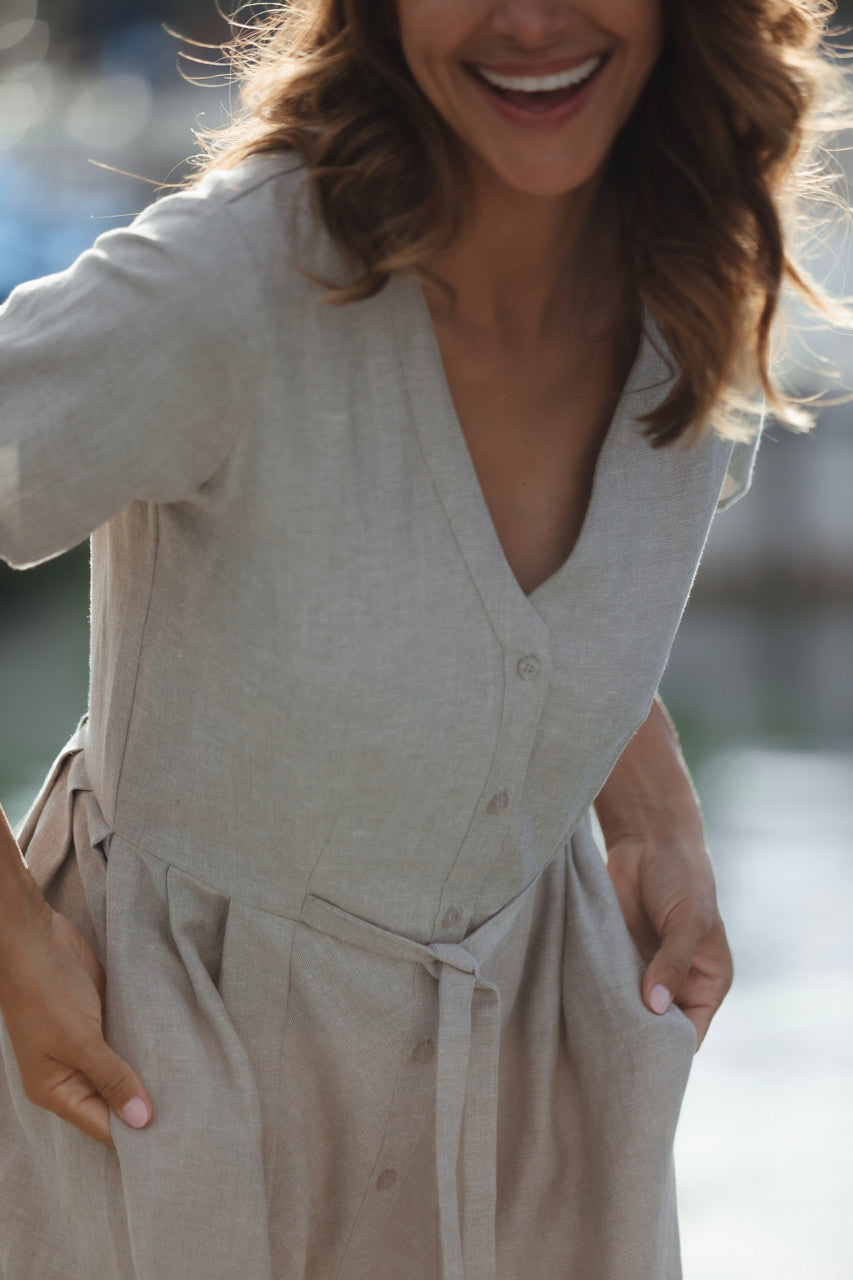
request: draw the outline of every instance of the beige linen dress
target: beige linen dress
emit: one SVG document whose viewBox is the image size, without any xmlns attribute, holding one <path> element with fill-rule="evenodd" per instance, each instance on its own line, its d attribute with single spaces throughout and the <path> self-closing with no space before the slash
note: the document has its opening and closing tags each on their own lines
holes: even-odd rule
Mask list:
<svg viewBox="0 0 853 1280">
<path fill-rule="evenodd" d="M 673 1280 L 680 1275 L 672 1168 L 672 1137 L 695 1043 L 692 1026 L 676 1008 L 657 1018 L 640 1001 L 641 970 L 588 822 L 587 810 L 655 694 L 723 483 L 743 488 L 750 453 L 712 438 L 696 449 L 651 450 L 636 420 L 663 394 L 668 370 L 647 332 L 602 450 L 587 518 L 571 558 L 527 598 L 502 555 L 449 395 L 425 301 L 416 281 L 397 277 L 374 300 L 331 308 L 292 263 L 295 242 L 312 268 L 336 270 L 336 254 L 300 196 L 299 165 L 283 156 L 261 158 L 157 204 L 127 230 L 109 232 L 65 274 L 18 289 L 0 313 L 0 555 L 21 566 L 56 554 L 92 533 L 92 674 L 88 717 L 59 759 L 20 836 L 46 895 L 89 936 L 107 971 L 106 1035 L 147 1082 L 156 1117 L 142 1133 L 115 1122 L 112 1153 L 25 1100 L 7 1040 L 0 1063 L 0 1275 L 3 1280 L 623 1280 Z"/>
</svg>

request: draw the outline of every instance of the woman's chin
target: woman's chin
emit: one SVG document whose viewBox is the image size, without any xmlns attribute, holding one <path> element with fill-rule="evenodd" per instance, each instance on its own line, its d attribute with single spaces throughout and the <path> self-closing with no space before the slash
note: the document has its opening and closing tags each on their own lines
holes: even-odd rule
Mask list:
<svg viewBox="0 0 853 1280">
<path fill-rule="evenodd" d="M 477 166 L 479 185 L 501 187 L 518 195 L 532 198 L 553 199 L 566 198 L 585 187 L 602 169 L 591 163 L 583 164 L 531 163 L 529 156 L 516 161 L 508 160 L 501 161 L 481 159 Z"/>
</svg>

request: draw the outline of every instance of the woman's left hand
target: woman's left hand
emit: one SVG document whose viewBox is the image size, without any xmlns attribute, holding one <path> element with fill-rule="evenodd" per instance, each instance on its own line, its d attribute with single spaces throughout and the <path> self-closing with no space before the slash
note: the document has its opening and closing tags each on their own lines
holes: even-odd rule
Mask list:
<svg viewBox="0 0 853 1280">
<path fill-rule="evenodd" d="M 671 721 L 657 698 L 648 718 L 625 749 L 595 804 L 607 848 L 608 870 L 632 939 L 648 966 L 642 984 L 642 999 L 651 1010 L 662 1014 L 673 1000 L 695 1026 L 698 1047 L 732 983 L 732 959 L 717 904 L 714 876 L 705 843 L 701 812 Z"/>
</svg>

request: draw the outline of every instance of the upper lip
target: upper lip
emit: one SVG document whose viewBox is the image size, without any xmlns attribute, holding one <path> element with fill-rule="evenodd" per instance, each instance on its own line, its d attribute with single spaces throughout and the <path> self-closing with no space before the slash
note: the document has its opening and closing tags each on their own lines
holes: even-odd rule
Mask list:
<svg viewBox="0 0 853 1280">
<path fill-rule="evenodd" d="M 538 62 L 495 63 L 488 61 L 471 61 L 468 65 L 475 69 L 482 68 L 500 75 L 513 76 L 543 76 L 559 74 L 572 69 L 594 58 L 606 58 L 609 51 L 596 50 L 582 55 Z"/>
</svg>

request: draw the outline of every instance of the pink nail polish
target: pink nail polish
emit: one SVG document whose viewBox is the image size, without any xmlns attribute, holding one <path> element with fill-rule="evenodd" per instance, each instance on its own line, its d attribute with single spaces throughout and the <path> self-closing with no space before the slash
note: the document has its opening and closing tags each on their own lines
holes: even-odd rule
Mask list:
<svg viewBox="0 0 853 1280">
<path fill-rule="evenodd" d="M 142 1127 L 148 1122 L 149 1116 L 148 1108 L 144 1101 L 138 1097 L 134 1097 L 126 1103 L 121 1112 L 122 1117 L 127 1124 L 132 1127 L 138 1129 Z"/>
<path fill-rule="evenodd" d="M 650 1005 L 654 1012 L 658 1014 L 664 1014 L 672 1002 L 672 997 L 667 988 L 660 984 L 656 984 L 652 989 L 650 995 Z"/>
</svg>

